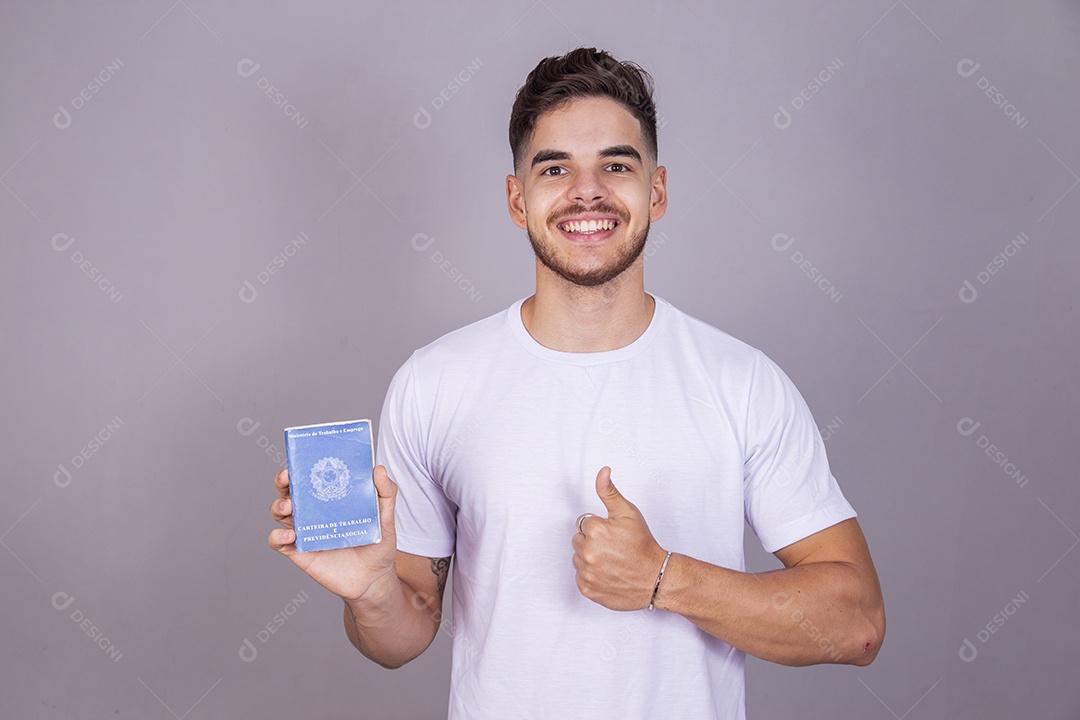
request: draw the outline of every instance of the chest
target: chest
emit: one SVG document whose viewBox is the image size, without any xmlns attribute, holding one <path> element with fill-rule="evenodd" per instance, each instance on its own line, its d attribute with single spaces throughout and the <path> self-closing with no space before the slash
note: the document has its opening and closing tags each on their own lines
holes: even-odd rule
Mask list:
<svg viewBox="0 0 1080 720">
<path fill-rule="evenodd" d="M 659 541 L 697 544 L 703 554 L 729 547 L 736 536 L 741 550 L 743 507 L 743 452 L 738 423 L 722 394 L 708 384 L 683 377 L 665 381 L 648 368 L 630 364 L 617 368 L 537 366 L 510 380 L 496 382 L 477 377 L 465 393 L 443 396 L 437 405 L 428 449 L 430 466 L 448 498 L 458 506 L 458 533 L 513 542 L 517 538 L 558 534 L 571 537 L 574 519 L 583 512 L 605 512 L 595 492 L 596 473 L 605 465 L 612 467 L 612 479 L 625 497 L 638 506 Z M 482 532 L 495 522 L 504 528 L 501 533 Z"/>
</svg>

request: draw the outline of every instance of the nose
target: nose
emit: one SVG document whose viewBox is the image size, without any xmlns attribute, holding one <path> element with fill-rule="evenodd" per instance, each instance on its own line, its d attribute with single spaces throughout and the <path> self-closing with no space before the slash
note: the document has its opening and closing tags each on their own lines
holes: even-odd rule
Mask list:
<svg viewBox="0 0 1080 720">
<path fill-rule="evenodd" d="M 591 169 L 579 170 L 568 190 L 569 199 L 585 205 L 589 205 L 607 197 L 608 192 L 602 174 Z"/>
</svg>

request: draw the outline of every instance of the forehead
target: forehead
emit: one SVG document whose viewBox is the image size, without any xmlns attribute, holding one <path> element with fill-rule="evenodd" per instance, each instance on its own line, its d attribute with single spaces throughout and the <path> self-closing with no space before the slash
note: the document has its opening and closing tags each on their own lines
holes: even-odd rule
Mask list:
<svg viewBox="0 0 1080 720">
<path fill-rule="evenodd" d="M 531 150 L 550 149 L 566 151 L 572 155 L 588 153 L 594 154 L 599 149 L 615 145 L 632 145 L 645 157 L 640 121 L 620 103 L 605 97 L 591 97 L 572 100 L 540 116 L 535 125 L 531 141 Z"/>
</svg>

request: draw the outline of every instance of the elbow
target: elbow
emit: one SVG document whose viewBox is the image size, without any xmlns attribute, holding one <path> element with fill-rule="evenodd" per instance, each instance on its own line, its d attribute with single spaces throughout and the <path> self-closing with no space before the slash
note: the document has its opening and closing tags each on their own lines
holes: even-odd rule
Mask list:
<svg viewBox="0 0 1080 720">
<path fill-rule="evenodd" d="M 417 656 L 407 657 L 381 657 L 374 653 L 360 641 L 350 636 L 349 638 L 350 642 L 357 651 L 367 659 L 379 666 L 387 670 L 397 670 L 413 660 Z"/>
<path fill-rule="evenodd" d="M 412 661 L 416 657 L 383 658 L 375 656 L 361 650 L 361 653 L 369 660 L 386 670 L 397 670 Z"/>
<path fill-rule="evenodd" d="M 867 640 L 859 647 L 853 651 L 853 655 L 848 662 L 853 665 L 860 667 L 865 667 L 870 665 L 876 657 L 880 649 L 880 642 L 876 643 L 872 640 Z"/>
<path fill-rule="evenodd" d="M 856 634 L 854 638 L 856 642 L 850 653 L 848 663 L 861 667 L 869 666 L 877 656 L 883 643 L 886 629 L 885 614 L 883 604 L 864 617 L 864 621 L 861 632 Z"/>
<path fill-rule="evenodd" d="M 883 595 L 876 573 L 871 569 L 865 577 L 859 592 L 853 600 L 857 619 L 851 633 L 849 651 L 841 662 L 862 667 L 868 666 L 874 661 L 881 649 L 886 632 L 886 615 Z"/>
</svg>

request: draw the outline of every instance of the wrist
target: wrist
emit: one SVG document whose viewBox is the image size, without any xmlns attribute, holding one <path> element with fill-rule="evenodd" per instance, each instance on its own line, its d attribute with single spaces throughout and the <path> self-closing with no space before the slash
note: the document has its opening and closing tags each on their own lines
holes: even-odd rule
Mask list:
<svg viewBox="0 0 1080 720">
<path fill-rule="evenodd" d="M 658 578 L 651 604 L 652 609 L 672 611 L 676 591 L 678 568 L 681 564 L 684 557 L 674 552 L 670 552 L 662 573 L 658 573 Z"/>
<path fill-rule="evenodd" d="M 655 581 L 653 587 L 648 607 L 649 611 L 655 609 L 658 596 L 666 573 L 673 555 L 673 551 L 667 551 L 662 561 Z"/>
<path fill-rule="evenodd" d="M 356 617 L 371 616 L 389 608 L 395 598 L 401 594 L 401 582 L 392 567 L 389 572 L 383 573 L 376 577 L 361 594 L 355 597 L 342 597 L 345 603 L 352 611 Z"/>
</svg>

